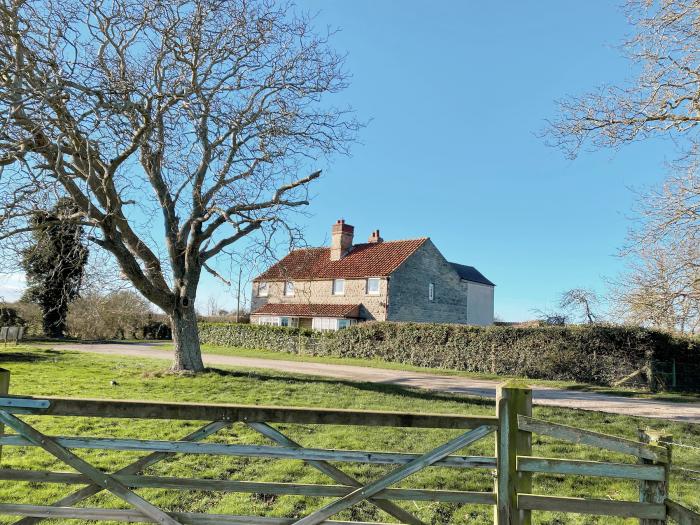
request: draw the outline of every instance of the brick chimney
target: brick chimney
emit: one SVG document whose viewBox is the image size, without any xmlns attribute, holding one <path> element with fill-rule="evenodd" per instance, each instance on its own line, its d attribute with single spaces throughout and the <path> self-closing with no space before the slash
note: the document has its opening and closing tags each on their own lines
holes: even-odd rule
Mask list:
<svg viewBox="0 0 700 525">
<path fill-rule="evenodd" d="M 354 227 L 350 225 L 346 224 L 344 220 L 340 219 L 332 226 L 331 245 L 331 249 L 330 256 L 331 260 L 336 261 L 342 259 L 352 247 L 354 234 Z"/>
<path fill-rule="evenodd" d="M 378 229 L 373 231 L 368 240 L 369 243 L 380 243 L 384 241 L 380 235 L 380 231 Z"/>
</svg>

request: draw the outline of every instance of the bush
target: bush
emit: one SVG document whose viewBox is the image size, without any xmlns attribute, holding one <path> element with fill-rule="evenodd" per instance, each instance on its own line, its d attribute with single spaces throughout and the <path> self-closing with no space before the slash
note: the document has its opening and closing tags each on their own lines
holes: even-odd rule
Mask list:
<svg viewBox="0 0 700 525">
<path fill-rule="evenodd" d="M 144 325 L 142 329 L 143 339 L 159 340 L 172 340 L 172 333 L 171 326 L 164 322 L 151 320 Z"/>
<path fill-rule="evenodd" d="M 68 329 L 70 336 L 82 339 L 134 339 L 141 336 L 144 324 L 151 314 L 149 303 L 137 293 L 129 291 L 118 291 L 105 295 L 90 294 L 80 298 L 70 304 L 68 318 Z"/>
<path fill-rule="evenodd" d="M 0 327 L 19 326 L 25 326 L 25 320 L 20 316 L 15 308 L 7 307 L 0 307 Z"/>
<path fill-rule="evenodd" d="M 383 360 L 418 366 L 542 379 L 575 381 L 601 385 L 608 385 L 646 366 L 656 366 L 660 362 L 695 363 L 700 355 L 700 339 L 676 337 L 670 334 L 637 327 L 596 325 L 574 326 L 519 327 L 503 326 L 478 327 L 438 324 L 368 322 L 335 332 L 318 332 L 302 329 L 222 323 L 201 323 L 200 338 L 205 343 L 227 346 L 255 348 L 300 354 Z M 685 390 L 700 389 L 699 379 L 688 374 L 682 385 Z"/>
<path fill-rule="evenodd" d="M 25 327 L 25 337 L 32 336 L 43 337 L 42 317 L 41 310 L 37 304 L 25 302 L 16 302 L 14 303 L 7 303 L 0 307 L 0 327 L 5 326 L 14 326 L 16 325 Z"/>
</svg>

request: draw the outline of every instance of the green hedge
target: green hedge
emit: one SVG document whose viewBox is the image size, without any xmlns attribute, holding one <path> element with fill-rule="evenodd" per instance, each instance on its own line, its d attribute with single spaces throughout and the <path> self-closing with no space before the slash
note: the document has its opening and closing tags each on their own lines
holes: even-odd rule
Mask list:
<svg viewBox="0 0 700 525">
<path fill-rule="evenodd" d="M 635 327 L 615 326 L 515 327 L 499 326 L 481 327 L 435 324 L 370 322 L 356 325 L 344 330 L 323 333 L 302 329 L 223 323 L 204 323 L 200 325 L 201 342 L 217 345 L 265 349 L 282 352 L 326 356 L 377 359 L 427 367 L 544 379 L 576 381 L 601 385 L 607 385 L 644 367 L 659 363 L 678 362 L 676 386 L 687 390 L 700 389 L 698 373 L 689 373 L 697 364 L 700 353 L 700 339 L 674 337 L 667 333 Z"/>
</svg>

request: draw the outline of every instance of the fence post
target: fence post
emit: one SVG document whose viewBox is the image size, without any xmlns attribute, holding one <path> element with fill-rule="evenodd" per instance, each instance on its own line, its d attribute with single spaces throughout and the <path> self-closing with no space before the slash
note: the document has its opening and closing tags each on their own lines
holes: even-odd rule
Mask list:
<svg viewBox="0 0 700 525">
<path fill-rule="evenodd" d="M 639 438 L 641 442 L 665 447 L 668 451 L 668 461 L 664 463 L 654 462 L 654 461 L 641 458 L 639 462 L 643 464 L 654 464 L 663 465 L 665 472 L 664 481 L 640 481 L 640 502 L 664 504 L 668 496 L 669 486 L 669 479 L 671 463 L 671 450 L 672 436 L 651 430 L 643 430 L 639 429 Z M 666 524 L 668 520 L 646 519 L 640 519 L 640 525 L 655 525 Z"/>
<path fill-rule="evenodd" d="M 0 368 L 0 396 L 8 395 L 9 391 L 10 375 L 10 371 L 2 368 Z M 0 424 L 0 435 L 4 434 L 4 425 Z M 2 458 L 2 446 L 0 446 L 0 462 Z"/>
<path fill-rule="evenodd" d="M 531 456 L 531 433 L 518 430 L 518 414 L 532 416 L 532 392 L 530 388 L 513 383 L 507 383 L 498 387 L 496 405 L 499 426 L 496 436 L 496 458 L 497 468 L 495 485 L 496 505 L 494 512 L 494 525 L 531 525 L 531 512 L 527 510 L 518 510 L 517 501 L 519 493 L 532 493 L 532 473 L 517 473 L 517 455 Z"/>
</svg>

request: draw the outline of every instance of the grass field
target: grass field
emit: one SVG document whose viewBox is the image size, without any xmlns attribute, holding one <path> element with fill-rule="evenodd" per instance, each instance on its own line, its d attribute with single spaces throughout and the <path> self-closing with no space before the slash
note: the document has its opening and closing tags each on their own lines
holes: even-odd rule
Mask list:
<svg viewBox="0 0 700 525">
<path fill-rule="evenodd" d="M 239 403 L 472 414 L 494 414 L 492 401 L 402 389 L 394 386 L 347 382 L 253 370 L 216 370 L 194 377 L 165 374 L 162 362 L 19 347 L 0 350 L 0 366 L 12 371 L 11 392 L 15 394 Z M 147 474 L 202 478 L 313 483 L 329 483 L 327 478 L 299 462 L 227 457 L 179 456 L 149 469 Z M 302 444 L 314 447 L 419 452 L 435 447 L 457 434 L 453 431 L 404 429 L 282 425 L 278 427 Z M 297 517 L 325 501 L 306 497 L 149 490 L 139 490 L 144 497 L 168 510 Z M 168 439 L 176 439 L 199 427 L 199 423 L 166 423 L 159 421 L 92 420 L 81 418 L 26 418 L 49 435 L 81 435 Z M 648 426 L 671 433 L 677 441 L 700 447 L 700 426 L 554 408 L 534 407 L 535 417 L 631 438 L 636 437 L 637 428 Z M 535 493 L 637 500 L 639 487 L 633 482 L 569 476 L 535 476 Z M 404 481 L 403 487 L 489 491 L 494 481 L 490 471 L 430 468 Z M 430 524 L 464 523 L 491 524 L 491 508 L 421 502 L 401 502 Z M 72 489 L 61 485 L 4 482 L 0 487 L 0 502 L 47 504 Z M 633 458 L 538 437 L 534 438 L 533 453 L 540 456 L 631 462 Z M 2 467 L 66 471 L 71 470 L 37 449 L 5 447 L 2 453 Z M 601 524 L 636 523 L 617 519 L 535 512 L 534 524 Z M 137 453 L 81 450 L 79 454 L 105 470 L 115 470 L 141 455 Z M 672 497 L 696 509 L 700 508 L 699 482 L 674 474 L 672 482 Z M 237 424 L 209 439 L 214 442 L 269 444 L 263 438 Z M 367 503 L 339 515 L 339 519 L 374 521 L 394 521 Z M 387 471 L 388 467 L 344 464 L 342 468 L 367 482 Z M 674 449 L 675 463 L 690 466 L 700 464 L 700 454 L 690 449 Z M 463 452 L 468 454 L 493 455 L 493 439 L 481 441 Z M 121 507 L 119 500 L 101 494 L 86 502 L 86 506 Z"/>
</svg>

